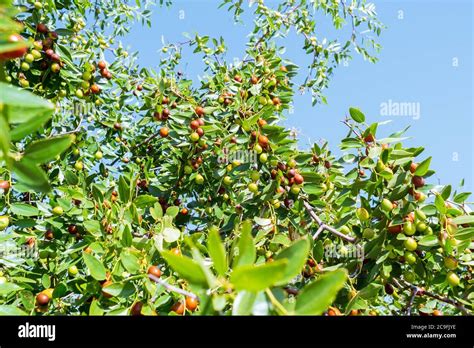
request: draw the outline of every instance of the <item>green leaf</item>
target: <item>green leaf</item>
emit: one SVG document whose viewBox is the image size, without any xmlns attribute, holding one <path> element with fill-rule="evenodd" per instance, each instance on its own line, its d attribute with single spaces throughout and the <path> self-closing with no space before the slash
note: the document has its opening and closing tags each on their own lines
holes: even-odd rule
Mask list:
<svg viewBox="0 0 474 348">
<path fill-rule="evenodd" d="M 124 267 L 129 273 L 134 274 L 138 272 L 140 268 L 139 259 L 133 254 L 128 251 L 123 251 L 120 255 L 120 259 Z"/>
<path fill-rule="evenodd" d="M 285 285 L 300 273 L 305 264 L 306 263 L 310 248 L 310 244 L 309 239 L 305 238 L 299 240 L 295 242 L 290 246 L 279 253 L 275 258 L 275 260 L 288 259 L 288 264 L 282 277 L 277 283 L 276 285 Z"/>
<path fill-rule="evenodd" d="M 252 311 L 253 307 L 254 304 L 257 297 L 257 293 L 253 292 L 245 291 L 240 291 L 237 295 L 234 301 L 232 311 L 232 315 L 250 315 Z"/>
<path fill-rule="evenodd" d="M 355 122 L 361 123 L 365 121 L 365 115 L 357 108 L 352 108 L 352 106 L 349 110 L 350 115 Z"/>
<path fill-rule="evenodd" d="M 83 223 L 85 230 L 95 236 L 101 236 L 102 234 L 101 225 L 99 221 L 92 220 L 88 220 Z"/>
<path fill-rule="evenodd" d="M 5 118 L 4 118 L 2 113 L 0 113 L 0 159 L 6 157 L 9 152 L 10 146 L 10 141 L 9 126 Z"/>
<path fill-rule="evenodd" d="M 414 173 L 414 175 L 419 176 L 423 176 L 428 172 L 430 164 L 432 157 L 429 157 L 417 165 L 417 168 Z"/>
<path fill-rule="evenodd" d="M 45 274 L 42 275 L 41 280 L 42 286 L 45 288 L 49 288 L 51 285 L 51 281 L 49 275 L 45 273 Z"/>
<path fill-rule="evenodd" d="M 163 234 L 164 240 L 169 243 L 172 243 L 178 240 L 181 234 L 181 231 L 175 227 L 171 226 L 167 226 L 169 227 L 165 227 L 162 232 Z"/>
<path fill-rule="evenodd" d="M 69 185 L 76 185 L 79 183 L 79 179 L 77 175 L 71 171 L 70 170 L 66 170 L 64 174 L 66 181 Z"/>
<path fill-rule="evenodd" d="M 128 282 L 124 282 L 126 283 L 114 283 L 103 288 L 102 291 L 107 293 L 114 297 L 129 298 L 135 292 L 135 288 L 132 283 Z"/>
<path fill-rule="evenodd" d="M 272 262 L 256 265 L 245 265 L 235 268 L 232 273 L 230 278 L 231 282 L 237 290 L 245 290 L 255 292 L 263 290 L 275 284 L 280 281 L 285 272 L 285 270 L 288 264 L 288 260 L 284 259 Z"/>
<path fill-rule="evenodd" d="M 466 201 L 469 197 L 471 194 L 471 192 L 463 192 L 465 193 L 460 193 L 456 195 L 453 199 L 454 202 L 457 203 L 462 203 Z"/>
<path fill-rule="evenodd" d="M 19 141 L 28 135 L 41 128 L 51 116 L 51 112 L 44 112 L 37 115 L 37 116 L 25 123 L 20 124 L 13 128 L 10 133 L 11 139 L 13 141 Z"/>
<path fill-rule="evenodd" d="M 100 308 L 99 301 L 96 299 L 94 299 L 91 304 L 89 308 L 89 315 L 92 316 L 101 316 L 105 313 L 104 312 L 101 307 Z"/>
<path fill-rule="evenodd" d="M 30 217 L 31 216 L 38 216 L 39 214 L 39 210 L 35 207 L 31 205 L 22 203 L 14 203 L 10 205 L 10 209 L 13 214 L 20 216 L 26 216 Z"/>
<path fill-rule="evenodd" d="M 448 200 L 451 194 L 452 188 L 452 186 L 450 185 L 446 185 L 441 192 L 441 197 L 442 195 L 443 199 Z"/>
<path fill-rule="evenodd" d="M 132 245 L 133 241 L 133 237 L 131 232 L 131 228 L 129 224 L 126 224 L 123 230 L 122 235 L 121 242 L 125 247 L 129 247 Z"/>
<path fill-rule="evenodd" d="M 237 245 L 238 253 L 235 257 L 233 263 L 233 268 L 254 263 L 256 256 L 256 251 L 254 241 L 252 235 L 252 222 L 247 220 L 243 222 L 241 230 L 241 234 Z"/>
<path fill-rule="evenodd" d="M 346 270 L 339 269 L 323 275 L 313 282 L 305 286 L 298 296 L 295 307 L 295 313 L 298 315 L 321 315 L 334 301 L 338 292 L 344 285 L 346 281 L 347 275 Z"/>
<path fill-rule="evenodd" d="M 254 222 L 261 226 L 268 226 L 272 224 L 272 223 L 271 219 L 265 219 L 258 217 L 254 217 Z"/>
<path fill-rule="evenodd" d="M 143 208 L 151 206 L 157 202 L 158 200 L 157 198 L 150 195 L 140 195 L 134 200 L 134 204 L 139 208 Z"/>
<path fill-rule="evenodd" d="M 102 263 L 96 258 L 93 256 L 87 253 L 83 252 L 82 254 L 84 262 L 89 270 L 90 273 L 93 278 L 100 281 L 106 279 L 106 270 Z"/>
<path fill-rule="evenodd" d="M 15 292 L 24 289 L 16 284 L 7 282 L 5 283 L 0 283 L 0 295 L 7 295 L 13 292 Z"/>
<path fill-rule="evenodd" d="M 434 235 L 425 235 L 427 236 L 423 236 L 418 242 L 418 244 L 422 246 L 426 246 L 430 247 L 433 246 L 438 245 L 438 237 Z"/>
<path fill-rule="evenodd" d="M 457 234 L 456 232 L 455 238 L 458 240 L 470 240 L 474 238 L 474 228 L 472 227 L 468 228 L 458 229 Z"/>
<path fill-rule="evenodd" d="M 221 276 L 225 276 L 228 268 L 227 260 L 226 255 L 225 248 L 221 240 L 218 228 L 211 228 L 208 235 L 207 246 L 209 254 L 213 262 L 214 267 Z"/>
<path fill-rule="evenodd" d="M 25 316 L 28 314 L 23 311 L 15 306 L 11 305 L 0 305 L 0 315 L 9 316 Z"/>
<path fill-rule="evenodd" d="M 162 251 L 161 253 L 163 257 L 174 271 L 176 272 L 183 278 L 189 282 L 198 285 L 207 285 L 207 280 L 205 275 L 199 264 L 190 258 L 185 256 L 176 255 L 168 251 Z"/>
<path fill-rule="evenodd" d="M 359 291 L 357 295 L 362 298 L 368 300 L 366 299 L 370 299 L 376 297 L 383 286 L 380 284 L 375 283 L 371 283 L 361 290 Z"/>
<path fill-rule="evenodd" d="M 437 194 L 435 198 L 435 205 L 437 209 L 440 213 L 445 214 L 447 210 L 445 203 L 445 201 L 440 194 Z"/>
<path fill-rule="evenodd" d="M 461 225 L 464 224 L 469 224 L 474 223 L 474 215 L 462 215 L 464 216 L 459 216 L 457 217 L 452 219 L 452 223 Z"/>
<path fill-rule="evenodd" d="M 54 159 L 68 148 L 72 143 L 75 138 L 71 135 L 66 136 L 43 139 L 32 143 L 26 148 L 24 155 L 26 159 L 32 162 L 39 163 L 45 163 L 50 161 Z"/>
<path fill-rule="evenodd" d="M 124 176 L 121 176 L 119 180 L 119 193 L 121 201 L 125 203 L 129 202 L 130 198 L 130 188 L 125 179 Z"/>
<path fill-rule="evenodd" d="M 13 170 L 18 178 L 20 183 L 24 185 L 28 188 L 35 191 L 46 192 L 50 190 L 50 186 L 46 174 L 34 163 L 27 160 L 24 157 L 22 160 L 13 162 Z"/>
<path fill-rule="evenodd" d="M 29 121 L 39 114 L 47 112 L 51 115 L 54 110 L 54 105 L 46 100 L 34 94 L 5 83 L 0 82 L 0 104 L 9 106 L 7 110 L 9 123 L 23 123 Z"/>
<path fill-rule="evenodd" d="M 161 205 L 158 203 L 156 203 L 153 208 L 150 208 L 150 213 L 155 220 L 157 221 L 163 217 L 163 211 Z"/>
<path fill-rule="evenodd" d="M 166 215 L 173 217 L 173 218 L 177 216 L 179 212 L 179 207 L 177 206 L 170 206 L 166 211 Z"/>
</svg>

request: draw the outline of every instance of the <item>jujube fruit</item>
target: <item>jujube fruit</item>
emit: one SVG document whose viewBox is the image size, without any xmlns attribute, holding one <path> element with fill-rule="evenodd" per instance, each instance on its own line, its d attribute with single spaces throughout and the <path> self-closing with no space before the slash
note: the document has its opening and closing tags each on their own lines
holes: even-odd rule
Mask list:
<svg viewBox="0 0 474 348">
<path fill-rule="evenodd" d="M 186 308 L 191 311 L 193 311 L 197 308 L 198 304 L 198 300 L 197 299 L 193 297 L 187 296 L 186 299 Z"/>
<path fill-rule="evenodd" d="M 169 133 L 169 129 L 166 127 L 164 127 L 160 129 L 159 132 L 160 136 L 164 138 L 168 137 Z"/>
<path fill-rule="evenodd" d="M 185 305 L 181 302 L 176 302 L 171 308 L 172 311 L 179 315 L 183 315 L 185 310 Z"/>
<path fill-rule="evenodd" d="M 48 304 L 50 300 L 49 296 L 44 293 L 40 292 L 36 297 L 36 303 L 40 306 L 44 306 L 48 305 Z"/>
<path fill-rule="evenodd" d="M 416 188 L 420 188 L 424 186 L 425 182 L 424 178 L 419 176 L 415 176 L 412 178 L 412 182 L 415 187 Z"/>
<path fill-rule="evenodd" d="M 152 275 L 158 278 L 160 277 L 162 273 L 160 269 L 156 266 L 150 266 L 147 271 L 148 274 L 151 275 Z"/>
</svg>

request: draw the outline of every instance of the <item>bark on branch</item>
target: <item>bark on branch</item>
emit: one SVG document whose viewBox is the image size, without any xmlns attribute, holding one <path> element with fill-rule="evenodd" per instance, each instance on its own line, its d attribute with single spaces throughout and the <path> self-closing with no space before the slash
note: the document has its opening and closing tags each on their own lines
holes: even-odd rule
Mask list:
<svg viewBox="0 0 474 348">
<path fill-rule="evenodd" d="M 444 297 L 438 295 L 429 291 L 423 289 L 402 279 L 398 279 L 394 278 L 393 281 L 397 287 L 402 288 L 408 289 L 415 293 L 415 295 L 423 296 L 427 296 L 435 299 L 442 302 L 447 303 L 455 307 L 459 310 L 465 315 L 469 316 L 471 315 L 467 309 L 465 308 L 463 304 L 458 301 Z"/>
<path fill-rule="evenodd" d="M 312 206 L 307 201 L 303 201 L 304 206 L 307 211 L 313 220 L 317 223 L 319 227 L 315 234 L 313 236 L 314 241 L 319 235 L 322 231 L 326 230 L 346 241 L 352 243 L 356 243 L 357 239 L 346 235 L 340 232 L 336 229 L 330 226 L 325 224 L 321 219 L 315 212 Z"/>
</svg>

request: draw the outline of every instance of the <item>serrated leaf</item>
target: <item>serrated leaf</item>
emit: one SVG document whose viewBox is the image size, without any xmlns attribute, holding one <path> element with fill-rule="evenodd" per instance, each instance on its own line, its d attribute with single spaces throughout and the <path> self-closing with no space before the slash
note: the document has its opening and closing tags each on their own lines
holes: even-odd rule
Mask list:
<svg viewBox="0 0 474 348">
<path fill-rule="evenodd" d="M 256 251 L 254 241 L 252 235 L 252 226 L 251 222 L 247 220 L 243 222 L 241 229 L 241 234 L 239 240 L 237 244 L 238 255 L 236 255 L 233 261 L 233 268 L 254 263 L 256 256 Z"/>
<path fill-rule="evenodd" d="M 16 292 L 23 289 L 23 288 L 16 284 L 8 282 L 4 283 L 0 283 L 0 295 L 7 295 L 13 292 Z"/>
<path fill-rule="evenodd" d="M 10 209 L 13 214 L 20 216 L 25 216 L 29 217 L 34 216 L 39 216 L 39 209 L 31 205 L 23 203 L 14 203 L 10 205 Z"/>
<path fill-rule="evenodd" d="M 83 251 L 82 256 L 84 261 L 90 273 L 93 278 L 100 281 L 106 279 L 106 270 L 101 261 L 100 261 L 95 257 Z"/>
<path fill-rule="evenodd" d="M 50 190 L 50 186 L 46 174 L 34 163 L 27 160 L 23 158 L 22 160 L 13 162 L 13 170 L 15 174 L 18 178 L 20 183 L 25 186 L 29 189 L 36 191 L 42 192 L 46 192 Z"/>
<path fill-rule="evenodd" d="M 420 163 L 418 165 L 414 173 L 414 175 L 419 176 L 424 176 L 428 172 L 430 164 L 432 157 L 429 157 Z"/>
<path fill-rule="evenodd" d="M 310 244 L 309 239 L 305 238 L 299 240 L 295 242 L 290 246 L 279 253 L 274 259 L 277 260 L 285 259 L 288 260 L 288 264 L 281 279 L 275 285 L 285 285 L 300 273 L 305 264 L 307 260 L 310 248 Z"/>
<path fill-rule="evenodd" d="M 422 246 L 426 246 L 430 247 L 433 246 L 438 245 L 438 240 L 437 236 L 433 235 L 426 235 L 428 236 L 423 236 L 418 242 L 418 244 Z"/>
<path fill-rule="evenodd" d="M 334 301 L 338 292 L 345 284 L 347 277 L 347 273 L 345 270 L 339 269 L 323 275 L 319 278 L 311 283 L 305 286 L 299 295 L 298 295 L 295 307 L 295 313 L 298 315 L 321 315 Z"/>
<path fill-rule="evenodd" d="M 150 208 L 150 213 L 155 220 L 156 221 L 160 220 L 163 216 L 163 211 L 161 205 L 158 203 L 156 203 L 153 208 Z"/>
<path fill-rule="evenodd" d="M 54 110 L 54 105 L 46 100 L 32 93 L 6 83 L 0 82 L 0 104 L 9 106 L 7 114 L 8 116 L 9 123 L 23 123 L 29 121 L 39 114 L 47 112 L 51 115 Z"/>
<path fill-rule="evenodd" d="M 134 200 L 134 204 L 139 208 L 143 208 L 151 206 L 157 202 L 158 200 L 157 198 L 150 195 L 140 195 Z"/>
<path fill-rule="evenodd" d="M 119 195 L 122 202 L 126 203 L 130 201 L 130 188 L 124 177 L 125 176 L 121 176 L 119 180 Z"/>
<path fill-rule="evenodd" d="M 30 144 L 26 149 L 24 155 L 26 159 L 32 162 L 42 164 L 50 161 L 54 159 L 63 152 L 70 147 L 74 139 L 75 138 L 71 135 L 66 136 L 49 138 L 36 141 Z"/>
<path fill-rule="evenodd" d="M 452 223 L 460 225 L 465 224 L 469 224 L 474 223 L 474 215 L 462 215 L 464 216 L 459 216 L 455 218 L 452 219 Z"/>
<path fill-rule="evenodd" d="M 102 287 L 102 291 L 114 297 L 129 298 L 135 292 L 135 288 L 132 283 L 128 282 L 124 282 L 126 283 L 114 283 L 103 288 Z"/>
<path fill-rule="evenodd" d="M 437 194 L 435 198 L 435 205 L 437 209 L 440 213 L 445 214 L 447 209 L 445 204 L 445 200 L 442 198 L 440 194 Z"/>
<path fill-rule="evenodd" d="M 0 315 L 5 316 L 25 316 L 28 314 L 17 307 L 12 305 L 0 305 Z"/>
<path fill-rule="evenodd" d="M 286 259 L 285 259 L 257 265 L 245 265 L 237 267 L 233 270 L 230 279 L 235 288 L 239 290 L 245 290 L 255 292 L 261 291 L 274 285 L 281 280 L 286 268 L 288 264 L 288 260 Z"/>
<path fill-rule="evenodd" d="M 139 259 L 133 254 L 125 250 L 120 255 L 120 259 L 124 267 L 129 273 L 133 274 L 137 273 L 140 268 Z"/>
<path fill-rule="evenodd" d="M 250 315 L 252 312 L 253 306 L 255 302 L 258 293 L 246 291 L 240 291 L 237 295 L 234 301 L 232 311 L 232 315 Z"/>
<path fill-rule="evenodd" d="M 85 220 L 83 224 L 86 231 L 90 233 L 95 236 L 100 236 L 102 235 L 101 226 L 100 222 L 95 220 Z"/>
<path fill-rule="evenodd" d="M 365 121 L 365 115 L 357 108 L 352 108 L 352 106 L 349 110 L 350 115 L 353 120 L 359 123 L 361 123 Z"/>
<path fill-rule="evenodd" d="M 180 275 L 184 279 L 191 283 L 198 285 L 207 285 L 207 280 L 205 275 L 199 264 L 190 258 L 185 256 L 180 255 L 176 255 L 168 251 L 162 251 L 161 253 L 163 257 L 174 271 Z"/>
<path fill-rule="evenodd" d="M 178 240 L 181 234 L 181 231 L 178 229 L 174 227 L 165 227 L 162 232 L 163 234 L 164 240 L 168 243 L 172 243 Z"/>
<path fill-rule="evenodd" d="M 223 277 L 226 273 L 228 268 L 226 255 L 225 248 L 221 240 L 218 228 L 210 228 L 207 243 L 208 252 L 213 262 L 214 267 L 218 273 Z"/>
<path fill-rule="evenodd" d="M 166 215 L 171 216 L 173 218 L 174 218 L 178 215 L 179 211 L 179 207 L 177 206 L 169 206 L 166 211 Z"/>
</svg>

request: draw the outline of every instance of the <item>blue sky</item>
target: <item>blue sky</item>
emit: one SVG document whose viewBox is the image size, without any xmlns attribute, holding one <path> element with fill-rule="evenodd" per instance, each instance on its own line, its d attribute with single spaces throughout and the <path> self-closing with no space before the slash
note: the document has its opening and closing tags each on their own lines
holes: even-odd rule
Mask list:
<svg viewBox="0 0 474 348">
<path fill-rule="evenodd" d="M 378 41 L 382 46 L 378 63 L 372 65 L 356 54 L 348 66 L 339 66 L 326 92 L 329 104 L 312 107 L 309 94 L 303 95 L 296 94 L 294 101 L 294 113 L 290 114 L 283 124 L 300 130 L 300 147 L 307 147 L 310 142 L 327 139 L 333 151 L 339 155 L 338 144 L 347 131 L 341 122 L 350 106 L 358 106 L 365 114 L 369 123 L 392 120 L 392 122 L 379 128 L 379 137 L 384 137 L 407 126 L 411 126 L 407 133 L 411 138 L 405 142 L 410 146 L 425 146 L 425 156 L 433 156 L 432 167 L 438 173 L 431 179 L 443 184 L 452 184 L 456 188 L 461 180 L 465 179 L 465 190 L 472 191 L 474 187 L 473 86 L 473 3 L 469 0 L 447 0 L 439 1 L 417 0 L 380 1 L 374 0 L 380 20 L 387 26 Z M 184 41 L 183 33 L 206 35 L 213 37 L 223 36 L 229 48 L 227 56 L 229 61 L 236 57 L 243 57 L 247 34 L 252 28 L 252 22 L 247 20 L 242 24 L 234 24 L 230 13 L 217 8 L 221 0 L 177 0 L 171 8 L 154 9 L 152 29 L 136 25 L 123 42 L 134 51 L 139 51 L 139 62 L 141 66 L 157 67 L 162 36 L 169 42 Z M 288 48 L 284 56 L 304 68 L 309 59 L 301 49 L 303 40 L 291 35 L 280 43 Z M 382 104 L 391 102 L 393 106 L 399 103 L 411 103 L 415 107 L 419 107 L 419 115 L 382 115 Z M 185 55 L 183 60 L 188 62 L 183 69 L 187 76 L 193 79 L 202 74 L 203 65 L 190 55 Z M 326 29 L 331 38 L 335 36 L 334 31 Z"/>
</svg>

